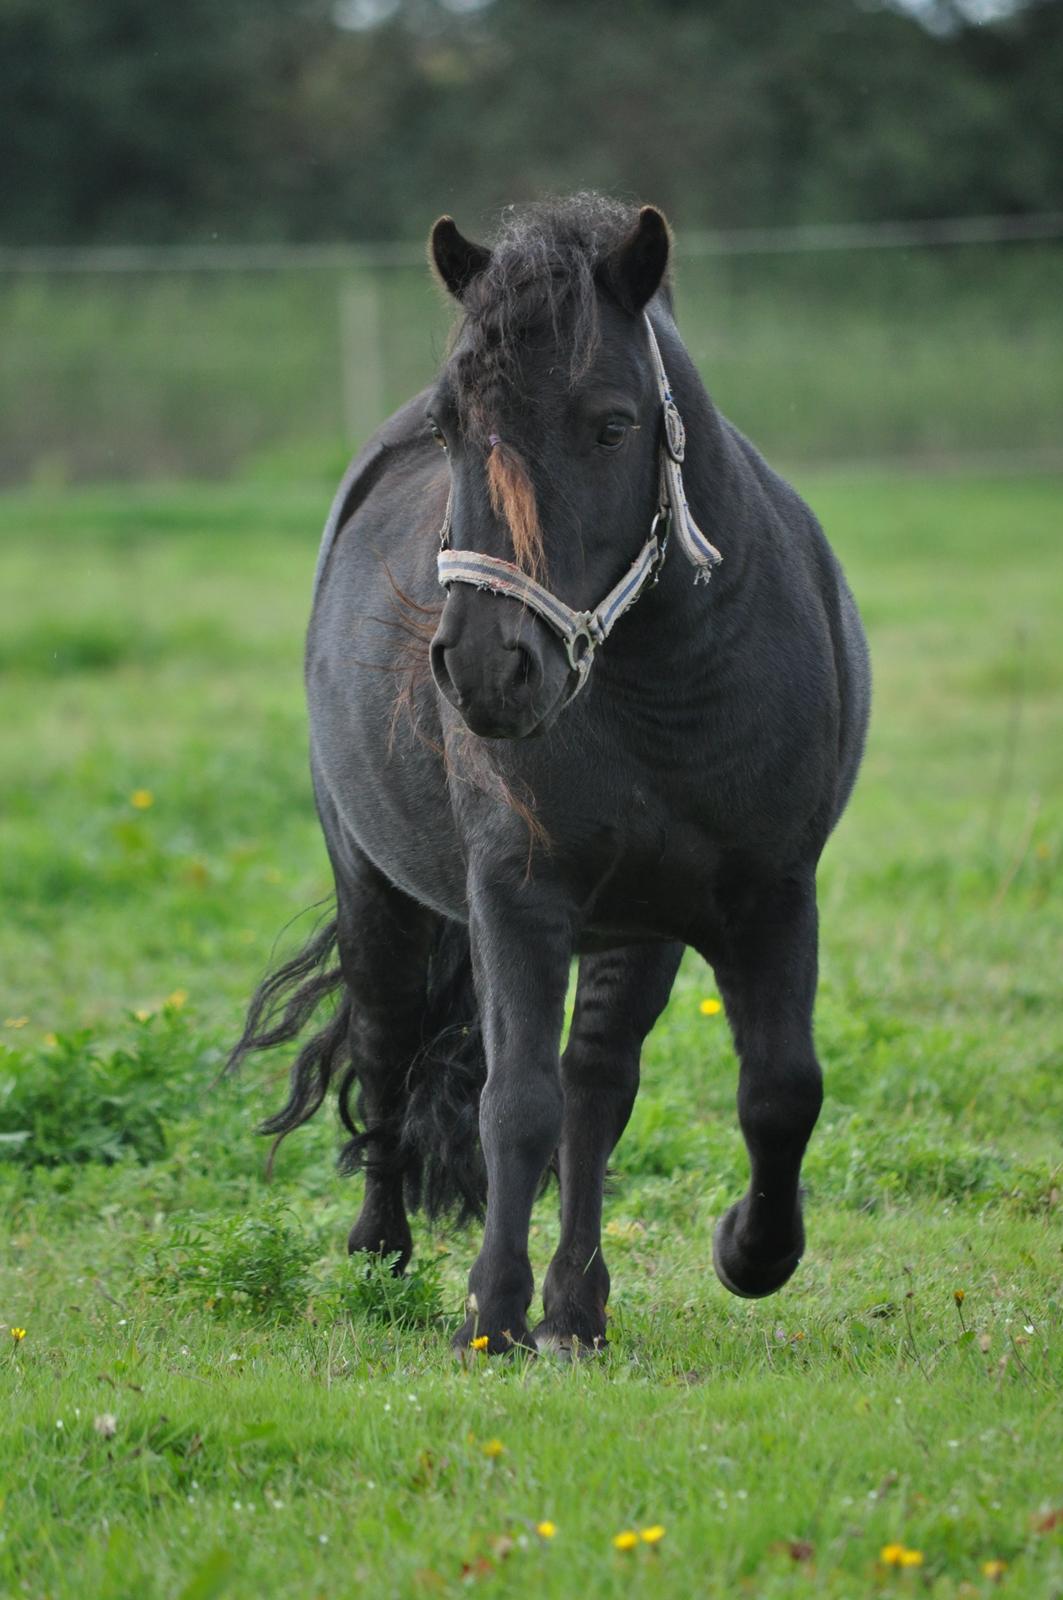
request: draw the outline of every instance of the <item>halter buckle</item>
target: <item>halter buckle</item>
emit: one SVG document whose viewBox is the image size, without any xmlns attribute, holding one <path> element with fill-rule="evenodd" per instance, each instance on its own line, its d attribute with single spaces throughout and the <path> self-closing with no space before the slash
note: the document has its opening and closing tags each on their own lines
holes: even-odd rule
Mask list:
<svg viewBox="0 0 1063 1600">
<path fill-rule="evenodd" d="M 667 453 L 675 464 L 681 464 L 684 459 L 686 438 L 685 427 L 675 403 L 670 394 L 663 401 L 664 441 Z"/>
</svg>

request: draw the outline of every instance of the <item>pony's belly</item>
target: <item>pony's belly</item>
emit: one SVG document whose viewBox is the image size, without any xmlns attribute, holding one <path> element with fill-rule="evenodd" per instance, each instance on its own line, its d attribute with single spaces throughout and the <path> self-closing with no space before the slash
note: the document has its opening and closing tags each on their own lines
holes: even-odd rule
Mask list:
<svg viewBox="0 0 1063 1600">
<path fill-rule="evenodd" d="M 453 920 L 467 921 L 465 864 L 454 823 L 442 767 L 430 749 L 404 747 L 401 752 L 374 737 L 373 730 L 347 723 L 339 739 L 319 714 L 312 722 L 312 762 L 321 820 L 334 866 L 342 873 L 344 859 L 352 850 L 369 859 L 381 874 L 412 899 Z"/>
</svg>

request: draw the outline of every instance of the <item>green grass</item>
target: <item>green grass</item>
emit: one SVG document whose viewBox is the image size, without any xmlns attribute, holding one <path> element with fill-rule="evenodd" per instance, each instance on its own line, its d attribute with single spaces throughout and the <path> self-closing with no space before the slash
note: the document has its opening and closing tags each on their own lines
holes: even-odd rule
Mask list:
<svg viewBox="0 0 1063 1600">
<path fill-rule="evenodd" d="M 253 1123 L 279 1102 L 284 1061 L 212 1088 L 222 1053 L 280 929 L 328 889 L 306 771 L 299 652 L 323 493 L 270 485 L 12 494 L 0 501 L 0 689 L 0 1178 L 1 1594 L 80 1598 L 483 1594 L 722 1596 L 988 1595 L 985 1562 L 1006 1561 L 1000 1592 L 1034 1600 L 1063 1594 L 1062 1261 L 1059 971 L 1063 752 L 1059 479 L 804 475 L 801 482 L 841 551 L 871 630 L 877 703 L 863 780 L 821 870 L 823 961 L 817 1025 L 828 1099 L 807 1163 L 809 1252 L 793 1284 L 765 1303 L 732 1300 L 710 1270 L 711 1225 L 744 1184 L 732 1051 L 722 1019 L 699 1014 L 712 974 L 691 958 L 645 1054 L 643 1088 L 607 1204 L 607 1251 L 615 1285 L 610 1352 L 586 1365 L 453 1363 L 447 1352 L 476 1235 L 418 1233 L 417 1271 L 401 1284 L 347 1262 L 342 1247 L 360 1187 L 333 1174 L 336 1130 L 325 1117 L 285 1145 L 270 1187 Z M 531 1248 L 539 1281 L 556 1237 L 556 1194 L 537 1207 Z M 614 1533 L 664 1524 L 660 1546 L 614 1552 Z M 896 1542 L 922 1553 L 921 1567 L 886 1568 L 878 1553 Z"/>
</svg>

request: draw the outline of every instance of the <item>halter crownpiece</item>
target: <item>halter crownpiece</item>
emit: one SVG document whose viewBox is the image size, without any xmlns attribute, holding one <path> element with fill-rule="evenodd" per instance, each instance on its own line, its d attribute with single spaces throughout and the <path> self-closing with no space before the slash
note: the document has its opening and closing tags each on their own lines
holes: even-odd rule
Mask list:
<svg viewBox="0 0 1063 1600">
<path fill-rule="evenodd" d="M 440 532 L 437 566 L 439 584 L 465 583 L 518 600 L 534 612 L 560 637 L 576 680 L 568 700 L 573 698 L 585 684 L 597 648 L 603 643 L 620 617 L 656 582 L 664 561 L 672 528 L 695 573 L 695 582 L 707 582 L 723 557 L 697 526 L 687 502 L 682 476 L 686 439 L 684 424 L 673 397 L 655 334 L 648 316 L 644 315 L 662 410 L 657 506 L 647 541 L 627 572 L 594 610 L 575 611 L 513 563 L 486 554 L 450 549 L 453 491 L 451 486 Z M 491 449 L 502 441 L 494 433 L 488 438 Z"/>
</svg>

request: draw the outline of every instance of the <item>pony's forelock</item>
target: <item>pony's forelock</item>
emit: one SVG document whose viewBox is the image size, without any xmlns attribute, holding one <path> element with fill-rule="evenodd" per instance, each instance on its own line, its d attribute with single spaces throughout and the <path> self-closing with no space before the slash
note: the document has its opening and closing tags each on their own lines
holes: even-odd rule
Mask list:
<svg viewBox="0 0 1063 1600">
<path fill-rule="evenodd" d="M 498 441 L 488 450 L 486 472 L 491 506 L 496 516 L 504 518 L 510 530 L 516 564 L 533 577 L 542 577 L 545 572 L 545 554 L 534 489 L 522 456 L 508 443 Z"/>
<path fill-rule="evenodd" d="M 452 369 L 465 439 L 486 452 L 486 479 L 492 510 L 509 525 L 516 563 L 534 577 L 546 571 L 542 536 L 528 461 L 515 441 L 497 439 L 498 420 L 510 410 L 519 379 L 520 356 L 530 337 L 542 332 L 554 342 L 564 363 L 568 386 L 574 387 L 592 362 L 600 339 L 598 271 L 604 261 L 630 233 L 638 221 L 638 209 L 594 194 L 578 194 L 559 200 L 506 209 L 486 266 L 464 296 L 460 348 Z"/>
</svg>

